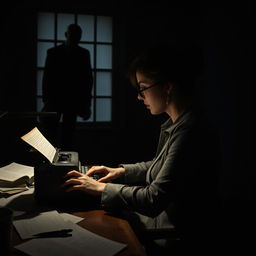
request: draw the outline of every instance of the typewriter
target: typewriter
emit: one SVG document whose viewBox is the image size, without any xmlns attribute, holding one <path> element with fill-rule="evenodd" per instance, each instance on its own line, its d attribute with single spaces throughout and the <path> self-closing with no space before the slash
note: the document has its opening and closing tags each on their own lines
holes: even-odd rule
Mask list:
<svg viewBox="0 0 256 256">
<path fill-rule="evenodd" d="M 64 177 L 66 173 L 72 170 L 76 170 L 82 173 L 86 173 L 87 167 L 80 164 L 78 152 L 68 151 L 63 151 L 57 150 L 52 163 L 44 161 L 42 163 L 35 167 L 34 172 L 34 196 L 36 203 L 43 205 L 52 206 L 74 206 L 79 204 L 83 204 L 83 202 L 93 201 L 94 203 L 97 201 L 95 197 L 88 195 L 81 191 L 76 191 L 66 192 L 64 187 L 60 186 L 66 181 Z M 92 178 L 96 179 L 99 177 L 95 176 Z"/>
</svg>

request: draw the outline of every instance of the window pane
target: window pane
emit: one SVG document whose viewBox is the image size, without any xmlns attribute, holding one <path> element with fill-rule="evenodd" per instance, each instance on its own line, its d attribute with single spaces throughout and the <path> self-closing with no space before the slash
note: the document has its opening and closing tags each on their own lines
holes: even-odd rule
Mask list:
<svg viewBox="0 0 256 256">
<path fill-rule="evenodd" d="M 97 41 L 100 42 L 112 42 L 112 19 L 111 17 L 103 16 L 98 16 L 97 19 Z"/>
<path fill-rule="evenodd" d="M 54 38 L 54 14 L 52 13 L 39 13 L 38 16 L 38 39 L 46 39 L 53 40 Z"/>
<path fill-rule="evenodd" d="M 58 14 L 57 19 L 57 40 L 65 40 L 65 33 L 67 30 L 68 25 L 73 24 L 75 22 L 73 14 Z"/>
<path fill-rule="evenodd" d="M 81 41 L 94 41 L 94 16 L 92 15 L 78 15 L 77 20 L 78 25 L 80 25 L 83 32 L 82 33 Z"/>
<path fill-rule="evenodd" d="M 43 101 L 41 97 L 39 98 L 37 98 L 37 107 L 36 105 L 37 112 L 40 112 L 42 110 L 44 103 L 43 105 Z"/>
<path fill-rule="evenodd" d="M 96 59 L 97 63 L 97 68 L 107 69 L 111 69 L 112 67 L 112 46 L 110 45 L 97 45 Z"/>
<path fill-rule="evenodd" d="M 43 74 L 43 70 L 38 70 L 37 73 L 37 96 L 42 96 L 42 82 Z"/>
<path fill-rule="evenodd" d="M 96 81 L 96 95 L 99 96 L 111 96 L 112 94 L 112 89 L 112 73 L 110 72 L 97 72 Z"/>
<path fill-rule="evenodd" d="M 47 50 L 52 47 L 54 47 L 54 43 L 38 42 L 37 55 L 37 67 L 43 67 L 45 66 L 45 62 L 47 53 Z"/>
<path fill-rule="evenodd" d="M 111 99 L 96 99 L 96 121 L 111 121 Z"/>
<path fill-rule="evenodd" d="M 93 59 L 94 53 L 94 46 L 95 45 L 91 44 L 80 43 L 79 45 L 82 47 L 87 49 L 87 51 L 88 49 L 90 53 L 91 65 L 93 69 L 94 67 L 94 57 Z"/>
<path fill-rule="evenodd" d="M 96 93 L 95 92 L 95 71 L 93 71 L 92 74 L 93 78 L 93 82 L 92 91 L 91 90 L 92 93 L 93 98 L 94 97 Z"/>
</svg>

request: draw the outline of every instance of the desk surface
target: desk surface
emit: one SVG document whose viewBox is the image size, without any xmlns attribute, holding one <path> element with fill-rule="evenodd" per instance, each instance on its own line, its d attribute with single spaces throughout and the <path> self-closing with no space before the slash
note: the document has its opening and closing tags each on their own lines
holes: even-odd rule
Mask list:
<svg viewBox="0 0 256 256">
<path fill-rule="evenodd" d="M 129 224 L 126 220 L 113 216 L 109 213 L 102 210 L 95 210 L 97 211 L 81 212 L 77 212 L 73 214 L 84 218 L 84 220 L 79 223 L 79 225 L 89 230 L 107 238 L 116 241 L 127 244 L 127 248 L 123 252 L 117 255 L 146 255 L 144 249 L 138 240 L 134 232 Z"/>
<path fill-rule="evenodd" d="M 127 247 L 118 254 L 119 256 L 126 255 L 146 255 L 145 251 L 131 227 L 129 223 L 125 220 L 101 209 L 98 207 L 93 207 L 90 209 L 85 209 L 73 211 L 71 213 L 84 219 L 77 224 L 86 229 L 99 235 L 115 241 L 127 244 Z M 34 189 L 32 188 L 27 191 L 11 196 L 6 199 L 2 198 L 0 201 L 0 205 L 8 207 L 15 211 L 25 212 L 29 209 L 31 210 L 35 209 L 36 210 L 38 206 L 35 202 L 33 193 Z M 12 251 L 12 255 L 25 255 L 13 247 L 21 243 L 26 240 L 21 239 L 15 228 L 13 228 L 12 239 L 13 250 Z M 70 210 L 66 212 L 70 212 Z"/>
<path fill-rule="evenodd" d="M 119 253 L 117 254 L 118 256 L 133 255 L 146 255 L 145 251 L 128 222 L 124 219 L 113 216 L 109 213 L 103 210 L 92 210 L 88 211 L 75 212 L 72 214 L 81 217 L 85 219 L 77 224 L 90 231 L 107 238 L 116 241 L 127 244 L 127 247 Z M 22 241 L 19 236 L 15 229 L 13 231 L 13 246 L 21 243 Z M 20 252 L 13 247 L 12 255 L 20 255 Z"/>
</svg>

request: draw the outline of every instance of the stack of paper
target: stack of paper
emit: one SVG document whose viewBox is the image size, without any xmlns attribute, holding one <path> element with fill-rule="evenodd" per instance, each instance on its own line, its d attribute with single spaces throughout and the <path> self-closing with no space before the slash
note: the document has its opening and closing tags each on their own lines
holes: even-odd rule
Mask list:
<svg viewBox="0 0 256 256">
<path fill-rule="evenodd" d="M 28 189 L 28 186 L 33 185 L 34 179 L 34 167 L 20 164 L 14 162 L 10 164 L 0 168 L 0 194 L 14 194 Z"/>
</svg>

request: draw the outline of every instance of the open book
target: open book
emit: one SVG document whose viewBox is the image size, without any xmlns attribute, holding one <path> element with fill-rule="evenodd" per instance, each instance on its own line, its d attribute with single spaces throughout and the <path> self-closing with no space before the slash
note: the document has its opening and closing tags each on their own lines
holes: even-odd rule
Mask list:
<svg viewBox="0 0 256 256">
<path fill-rule="evenodd" d="M 0 193 L 4 193 L 11 194 L 26 190 L 28 185 L 32 185 L 34 181 L 34 167 L 20 164 L 14 162 L 10 164 L 0 168 Z"/>
</svg>

